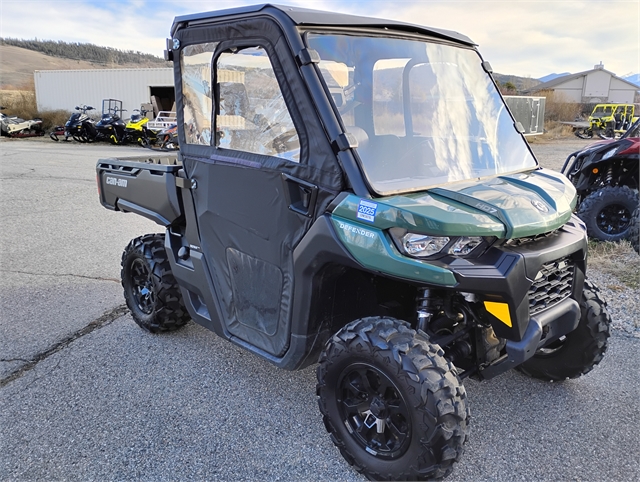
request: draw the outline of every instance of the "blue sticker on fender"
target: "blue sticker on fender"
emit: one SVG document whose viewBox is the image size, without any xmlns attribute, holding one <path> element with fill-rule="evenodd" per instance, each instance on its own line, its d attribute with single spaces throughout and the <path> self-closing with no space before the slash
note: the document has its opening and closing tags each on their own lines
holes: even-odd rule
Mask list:
<svg viewBox="0 0 640 482">
<path fill-rule="evenodd" d="M 370 222 L 374 222 L 375 217 L 378 205 L 376 203 L 364 200 L 360 200 L 358 208 L 357 218 Z"/>
</svg>

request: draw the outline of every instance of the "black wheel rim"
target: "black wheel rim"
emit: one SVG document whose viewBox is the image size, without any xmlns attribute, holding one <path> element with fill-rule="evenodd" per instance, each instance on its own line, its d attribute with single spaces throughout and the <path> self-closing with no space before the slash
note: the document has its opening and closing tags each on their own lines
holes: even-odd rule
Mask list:
<svg viewBox="0 0 640 482">
<path fill-rule="evenodd" d="M 406 452 L 411 440 L 411 421 L 407 403 L 397 387 L 388 376 L 373 366 L 365 364 L 353 364 L 346 368 L 340 376 L 336 394 L 340 416 L 352 437 L 369 453 L 377 457 L 391 459 L 399 457 Z"/>
<path fill-rule="evenodd" d="M 150 314 L 153 312 L 155 301 L 155 293 L 151 273 L 146 264 L 137 259 L 132 262 L 131 269 L 132 293 L 137 306 L 144 314 Z"/>
<path fill-rule="evenodd" d="M 624 206 L 619 204 L 611 204 L 604 207 L 598 214 L 596 221 L 598 228 L 604 233 L 610 235 L 617 235 L 625 232 L 630 227 L 631 211 Z"/>
</svg>

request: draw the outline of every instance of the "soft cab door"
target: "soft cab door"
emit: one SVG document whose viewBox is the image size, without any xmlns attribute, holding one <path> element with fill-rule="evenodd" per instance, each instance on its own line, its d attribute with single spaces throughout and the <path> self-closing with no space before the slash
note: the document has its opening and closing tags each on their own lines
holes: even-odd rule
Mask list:
<svg viewBox="0 0 640 482">
<path fill-rule="evenodd" d="M 198 187 L 192 190 L 202 248 L 215 289 L 218 306 L 208 307 L 210 312 L 217 311 L 226 333 L 272 356 L 283 356 L 289 344 L 293 298 L 293 250 L 317 217 L 342 187 L 340 171 L 331 167 L 336 160 L 304 88 L 295 63 L 280 30 L 273 21 L 262 18 L 183 31 L 181 36 L 179 120 L 182 124 L 180 143 L 186 174 Z"/>
</svg>

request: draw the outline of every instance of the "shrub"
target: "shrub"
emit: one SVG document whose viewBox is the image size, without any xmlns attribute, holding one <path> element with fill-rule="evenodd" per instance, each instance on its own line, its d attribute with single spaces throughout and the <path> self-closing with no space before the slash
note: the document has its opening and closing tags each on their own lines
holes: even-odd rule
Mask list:
<svg viewBox="0 0 640 482">
<path fill-rule="evenodd" d="M 5 90 L 0 92 L 0 105 L 4 106 L 3 114 L 10 116 L 16 116 L 25 119 L 41 118 L 43 121 L 43 126 L 45 130 L 51 130 L 54 126 L 63 125 L 69 118 L 72 112 L 64 110 L 52 110 L 38 111 L 34 91 L 13 91 Z"/>
<path fill-rule="evenodd" d="M 64 125 L 71 115 L 71 111 L 61 110 L 50 110 L 46 111 L 41 111 L 38 116 L 43 119 L 43 126 L 45 130 L 52 130 L 56 126 Z"/>
<path fill-rule="evenodd" d="M 573 121 L 580 115 L 581 109 L 581 104 L 568 102 L 566 98 L 563 94 L 552 91 L 541 91 L 535 95 L 546 97 L 545 108 L 545 121 Z"/>
</svg>

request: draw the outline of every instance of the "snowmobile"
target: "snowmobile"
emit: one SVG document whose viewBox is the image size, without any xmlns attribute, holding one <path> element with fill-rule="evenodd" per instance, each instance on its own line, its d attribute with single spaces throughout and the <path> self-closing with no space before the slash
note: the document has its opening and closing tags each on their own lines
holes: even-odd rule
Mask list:
<svg viewBox="0 0 640 482">
<path fill-rule="evenodd" d="M 14 138 L 23 137 L 30 137 L 43 136 L 44 134 L 43 123 L 41 118 L 36 118 L 29 120 L 25 120 L 16 116 L 8 116 L 0 111 L 0 127 L 1 135 Z M 0 107 L 0 110 L 4 110 L 6 107 Z"/>
</svg>

